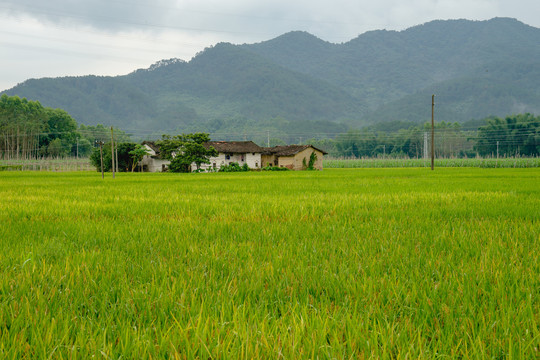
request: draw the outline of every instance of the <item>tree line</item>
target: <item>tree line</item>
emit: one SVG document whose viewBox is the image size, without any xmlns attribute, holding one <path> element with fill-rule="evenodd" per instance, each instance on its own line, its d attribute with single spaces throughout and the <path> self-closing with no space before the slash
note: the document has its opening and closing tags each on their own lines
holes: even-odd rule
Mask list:
<svg viewBox="0 0 540 360">
<path fill-rule="evenodd" d="M 473 123 L 481 125 L 469 127 L 456 122 L 436 122 L 435 127 L 435 136 L 434 140 L 435 158 L 470 158 L 478 156 L 487 157 L 540 156 L 540 117 L 529 114 L 518 114 L 503 118 L 497 117 L 490 117 Z M 421 158 L 431 153 L 431 124 L 414 125 L 404 128 L 387 131 L 380 130 L 386 126 L 391 127 L 391 123 L 382 124 L 357 130 L 351 130 L 332 139 L 312 139 L 305 141 L 325 149 L 331 156 L 359 158 L 368 157 Z"/>
<path fill-rule="evenodd" d="M 89 157 L 96 146 L 96 141 L 110 142 L 111 134 L 110 129 L 102 125 L 88 126 L 78 123 L 64 110 L 44 107 L 37 101 L 32 101 L 14 96 L 1 95 L 0 100 L 0 159 L 28 159 L 48 157 Z M 437 122 L 435 126 L 435 156 L 439 158 L 460 158 L 482 156 L 502 157 L 521 156 L 540 156 L 540 117 L 528 113 L 508 116 L 504 118 L 493 117 L 462 124 L 455 122 Z M 349 130 L 336 135 L 329 135 L 310 139 L 306 136 L 299 139 L 292 138 L 290 134 L 273 133 L 270 139 L 270 133 L 252 139 L 264 145 L 269 139 L 270 145 L 279 145 L 289 143 L 310 143 L 325 150 L 333 157 L 388 157 L 421 158 L 430 153 L 431 135 L 431 124 L 395 123 L 381 123 L 360 129 Z M 136 143 L 132 142 L 129 135 L 118 129 L 114 129 L 115 140 L 125 158 L 118 161 L 128 172 L 133 166 L 133 160 L 129 152 L 137 149 Z M 162 145 L 167 146 L 167 140 L 185 143 L 196 143 L 201 141 L 178 136 L 161 139 Z"/>
<path fill-rule="evenodd" d="M 33 159 L 47 157 L 63 157 L 72 156 L 87 157 L 91 153 L 96 141 L 105 141 L 110 138 L 110 130 L 102 125 L 90 126 L 80 125 L 64 110 L 44 107 L 37 101 L 32 101 L 16 96 L 8 96 L 4 94 L 0 98 L 0 159 Z M 121 141 L 125 141 L 130 138 L 126 133 L 120 130 L 115 130 L 116 138 Z"/>
</svg>

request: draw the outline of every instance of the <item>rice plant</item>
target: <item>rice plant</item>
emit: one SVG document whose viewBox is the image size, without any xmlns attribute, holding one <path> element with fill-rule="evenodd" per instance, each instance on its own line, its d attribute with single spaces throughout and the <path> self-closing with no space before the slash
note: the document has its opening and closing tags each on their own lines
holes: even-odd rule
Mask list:
<svg viewBox="0 0 540 360">
<path fill-rule="evenodd" d="M 319 172 L 279 172 L 187 174 L 117 174 L 115 180 L 92 172 L 64 173 L 0 172 L 0 357 L 8 359 L 147 358 L 427 358 L 538 358 L 540 349 L 540 223 L 540 169 L 441 168 L 436 170 L 408 168 L 404 169 L 332 169 Z"/>
<path fill-rule="evenodd" d="M 453 158 L 435 159 L 434 164 L 435 167 L 467 167 L 490 168 L 527 168 L 540 167 L 540 158 L 536 157 L 517 157 L 515 158 Z M 431 159 L 399 158 L 371 158 L 349 159 L 333 159 L 329 158 L 324 160 L 324 168 L 387 168 L 392 167 L 396 168 L 407 167 L 431 167 Z"/>
</svg>

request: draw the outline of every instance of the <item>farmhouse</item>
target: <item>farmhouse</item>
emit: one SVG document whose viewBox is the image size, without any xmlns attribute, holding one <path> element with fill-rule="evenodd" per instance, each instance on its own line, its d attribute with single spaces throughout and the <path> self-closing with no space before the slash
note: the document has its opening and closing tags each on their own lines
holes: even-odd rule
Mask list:
<svg viewBox="0 0 540 360">
<path fill-rule="evenodd" d="M 315 154 L 314 168 L 320 170 L 323 168 L 322 162 L 323 158 L 327 153 L 311 145 L 293 145 L 269 147 L 261 147 L 251 141 L 211 141 L 204 144 L 206 148 L 214 147 L 218 151 L 218 156 L 209 158 L 210 164 L 201 164 L 201 170 L 208 171 L 217 171 L 223 166 L 235 162 L 242 166 L 245 164 L 251 169 L 258 169 L 268 166 L 284 167 L 294 170 L 302 170 L 306 169 L 313 154 Z M 154 172 L 161 172 L 166 171 L 170 162 L 164 159 L 160 155 L 160 149 L 154 142 L 146 141 L 142 143 L 148 151 L 149 155 L 145 155 L 141 163 L 143 171 Z M 192 170 L 196 170 L 196 164 L 191 165 Z"/>
<path fill-rule="evenodd" d="M 149 172 L 163 172 L 167 170 L 170 161 L 161 158 L 160 154 L 160 150 L 158 146 L 153 142 L 149 141 L 145 141 L 141 144 L 145 147 L 149 154 L 144 156 L 141 162 L 142 171 Z"/>
<path fill-rule="evenodd" d="M 311 145 L 287 145 L 285 146 L 278 146 L 266 148 L 262 156 L 262 161 L 263 167 L 269 166 L 284 167 L 294 170 L 305 170 L 309 164 L 312 154 L 314 154 L 315 160 L 313 164 L 313 167 L 318 170 L 323 170 L 323 156 L 328 153 Z"/>
<path fill-rule="evenodd" d="M 266 150 L 251 141 L 211 141 L 204 144 L 206 148 L 214 147 L 218 152 L 218 156 L 209 158 L 210 164 L 201 164 L 201 169 L 206 171 L 211 170 L 215 171 L 219 170 L 221 166 L 228 165 L 233 162 L 238 163 L 241 167 L 245 164 L 252 169 L 259 169 L 262 163 L 261 160 L 262 153 Z M 192 169 L 194 169 L 195 165 L 192 165 Z"/>
</svg>

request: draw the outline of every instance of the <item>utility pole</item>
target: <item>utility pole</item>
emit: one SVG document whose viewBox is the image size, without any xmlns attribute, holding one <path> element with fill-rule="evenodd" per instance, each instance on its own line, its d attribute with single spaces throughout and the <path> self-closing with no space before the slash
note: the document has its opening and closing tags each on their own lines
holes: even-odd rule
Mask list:
<svg viewBox="0 0 540 360">
<path fill-rule="evenodd" d="M 79 140 L 77 137 L 77 144 L 76 151 L 77 159 L 79 159 Z"/>
<path fill-rule="evenodd" d="M 497 157 L 497 161 L 499 158 L 499 141 L 497 141 L 496 144 L 496 150 L 497 152 L 496 151 Z"/>
<path fill-rule="evenodd" d="M 431 170 L 434 170 L 434 159 L 435 155 L 434 140 L 434 105 L 435 105 L 434 101 L 435 95 L 432 95 L 432 109 L 431 126 L 432 124 L 431 133 Z"/>
<path fill-rule="evenodd" d="M 267 130 L 267 147 L 270 147 L 270 132 L 271 131 Z"/>
<path fill-rule="evenodd" d="M 428 157 L 428 134 L 426 130 L 424 133 L 424 142 L 423 157 L 426 161 Z"/>
<path fill-rule="evenodd" d="M 103 160 L 103 148 L 104 142 L 100 140 L 101 141 L 97 141 L 96 139 L 96 142 L 99 146 L 100 147 L 100 151 L 101 169 L 102 179 L 104 179 L 104 175 Z"/>
<path fill-rule="evenodd" d="M 115 154 L 116 168 L 116 172 L 118 172 L 118 149 L 116 145 L 115 150 Z"/>
<path fill-rule="evenodd" d="M 111 151 L 112 169 L 112 174 L 113 180 L 115 177 L 115 160 L 114 141 L 114 137 L 113 128 L 111 125 Z"/>
</svg>

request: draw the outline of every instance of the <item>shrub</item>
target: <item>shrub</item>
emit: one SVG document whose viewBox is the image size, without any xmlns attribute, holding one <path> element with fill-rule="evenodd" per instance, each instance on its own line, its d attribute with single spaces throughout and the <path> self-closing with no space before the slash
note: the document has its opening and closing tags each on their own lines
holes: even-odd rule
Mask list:
<svg viewBox="0 0 540 360">
<path fill-rule="evenodd" d="M 219 172 L 246 172 L 250 170 L 247 164 L 245 164 L 242 166 L 241 166 L 236 162 L 231 162 L 231 163 L 227 165 L 223 165 L 220 167 Z"/>
</svg>

